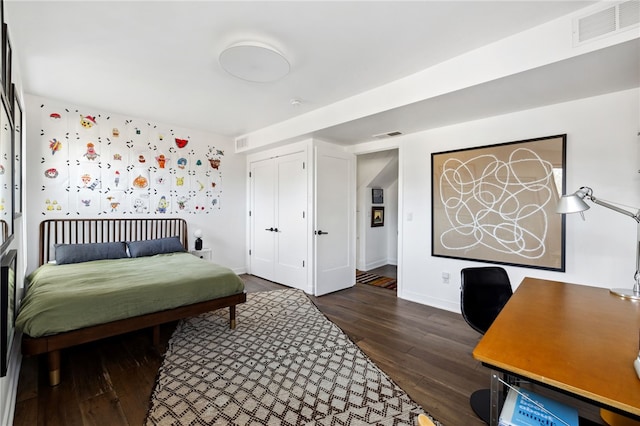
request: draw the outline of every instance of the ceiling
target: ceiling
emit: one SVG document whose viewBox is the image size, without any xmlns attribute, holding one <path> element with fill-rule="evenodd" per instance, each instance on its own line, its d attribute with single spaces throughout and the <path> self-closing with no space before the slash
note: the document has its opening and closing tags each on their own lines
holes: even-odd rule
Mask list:
<svg viewBox="0 0 640 426">
<path fill-rule="evenodd" d="M 344 145 L 351 145 L 375 139 L 374 135 L 385 139 L 387 133 L 398 131 L 405 134 L 508 113 L 634 88 L 640 86 L 640 39 L 635 39 L 624 43 L 492 81 L 383 112 L 313 132 L 312 136 Z"/>
<path fill-rule="evenodd" d="M 6 17 L 25 92 L 107 111 L 235 137 L 278 123 L 420 71 L 451 58 L 595 3 L 591 1 L 324 1 L 257 1 L 47 1 L 4 0 Z M 349 145 L 371 139 L 371 135 L 392 130 L 415 131 L 426 125 L 441 125 L 486 114 L 492 114 L 540 105 L 541 86 L 554 102 L 583 93 L 594 72 L 575 78 L 575 66 L 591 66 L 596 74 L 611 72 L 611 60 L 595 55 L 577 58 L 538 69 L 532 81 L 532 72 L 516 75 L 459 93 L 450 94 L 437 110 L 434 106 L 437 98 L 319 131 L 317 135 Z M 253 83 L 230 76 L 218 63 L 219 54 L 233 43 L 251 40 L 263 42 L 282 52 L 292 66 L 289 74 L 273 83 Z M 616 54 L 631 55 L 631 65 L 615 63 L 621 74 L 616 87 L 637 83 L 638 45 L 636 41 L 624 44 Z M 525 83 L 530 90 L 515 98 L 508 88 Z M 561 78 L 550 80 L 547 73 L 563 73 Z M 611 88 L 596 86 L 591 92 L 607 91 Z M 301 101 L 297 106 L 290 103 L 293 98 Z"/>
</svg>

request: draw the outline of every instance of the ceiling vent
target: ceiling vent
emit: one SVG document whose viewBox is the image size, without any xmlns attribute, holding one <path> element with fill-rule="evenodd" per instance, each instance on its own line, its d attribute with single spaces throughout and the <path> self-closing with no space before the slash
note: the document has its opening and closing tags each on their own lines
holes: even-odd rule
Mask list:
<svg viewBox="0 0 640 426">
<path fill-rule="evenodd" d="M 636 0 L 631 0 L 609 5 L 605 8 L 581 17 L 574 19 L 574 25 L 573 38 L 574 46 L 590 41 L 602 38 L 616 34 L 638 26 L 640 22 L 640 3 Z"/>
<path fill-rule="evenodd" d="M 391 131 L 393 132 L 382 133 L 374 135 L 373 134 L 373 138 L 379 139 L 383 139 L 397 136 L 402 135 L 402 132 L 398 131 Z"/>
<path fill-rule="evenodd" d="M 246 137 L 240 137 L 242 138 L 238 138 L 235 140 L 236 148 L 236 152 L 246 149 L 248 146 L 248 138 Z"/>
</svg>

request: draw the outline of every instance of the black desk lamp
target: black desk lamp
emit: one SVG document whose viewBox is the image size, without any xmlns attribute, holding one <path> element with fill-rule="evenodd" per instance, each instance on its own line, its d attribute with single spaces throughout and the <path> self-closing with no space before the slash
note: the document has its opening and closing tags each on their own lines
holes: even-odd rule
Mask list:
<svg viewBox="0 0 640 426">
<path fill-rule="evenodd" d="M 635 213 L 626 210 L 604 201 L 600 200 L 593 196 L 593 190 L 588 187 L 582 187 L 571 195 L 563 195 L 559 201 L 556 212 L 562 214 L 575 213 L 579 212 L 584 220 L 584 211 L 591 207 L 583 199 L 587 199 L 594 203 L 618 212 L 635 219 L 638 224 L 638 229 L 636 241 L 636 269 L 634 277 L 635 283 L 632 289 L 618 288 L 611 289 L 610 292 L 621 297 L 636 300 L 640 300 L 640 209 Z"/>
</svg>

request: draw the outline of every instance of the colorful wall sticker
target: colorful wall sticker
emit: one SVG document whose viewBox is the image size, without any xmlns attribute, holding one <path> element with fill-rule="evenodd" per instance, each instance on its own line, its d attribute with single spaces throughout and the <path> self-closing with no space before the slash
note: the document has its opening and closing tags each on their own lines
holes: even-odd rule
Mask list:
<svg viewBox="0 0 640 426">
<path fill-rule="evenodd" d="M 34 202 L 42 206 L 42 214 L 49 215 L 84 214 L 88 215 L 131 214 L 158 214 L 177 213 L 204 214 L 220 207 L 223 150 L 175 132 L 168 128 L 140 120 L 102 114 L 52 104 L 41 106 L 41 142 L 38 146 L 41 167 L 37 175 L 41 181 L 41 192 L 34 197 Z"/>
</svg>

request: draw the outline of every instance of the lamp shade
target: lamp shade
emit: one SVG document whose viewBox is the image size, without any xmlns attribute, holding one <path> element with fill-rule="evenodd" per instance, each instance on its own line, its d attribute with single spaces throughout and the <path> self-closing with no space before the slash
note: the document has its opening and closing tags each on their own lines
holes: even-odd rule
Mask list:
<svg viewBox="0 0 640 426">
<path fill-rule="evenodd" d="M 197 238 L 201 238 L 202 236 L 202 230 L 200 229 L 196 229 L 198 230 L 195 230 L 193 235 Z"/>
<path fill-rule="evenodd" d="M 563 195 L 559 201 L 556 210 L 557 213 L 565 214 L 570 213 L 575 213 L 582 212 L 589 209 L 590 207 L 580 196 L 575 193 L 568 195 Z"/>
<path fill-rule="evenodd" d="M 588 187 L 582 187 L 574 193 L 570 195 L 563 195 L 559 201 L 557 207 L 556 212 L 561 214 L 578 213 L 584 218 L 583 212 L 591 207 L 583 200 L 586 198 L 596 204 L 633 218 L 638 224 L 638 240 L 636 244 L 636 270 L 634 276 L 634 285 L 632 289 L 624 288 L 611 288 L 610 291 L 614 295 L 634 300 L 640 300 L 640 209 L 634 213 L 609 202 L 596 198 L 593 194 L 593 190 Z"/>
</svg>

